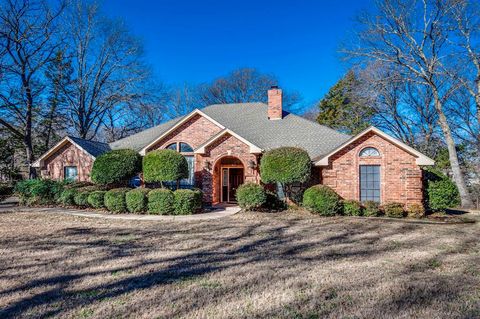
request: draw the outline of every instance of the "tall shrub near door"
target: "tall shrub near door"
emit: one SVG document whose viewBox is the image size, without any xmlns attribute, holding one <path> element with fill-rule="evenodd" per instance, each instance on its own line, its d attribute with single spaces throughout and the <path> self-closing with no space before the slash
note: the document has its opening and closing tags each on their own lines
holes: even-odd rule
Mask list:
<svg viewBox="0 0 480 319">
<path fill-rule="evenodd" d="M 143 159 L 143 177 L 145 182 L 159 182 L 161 183 L 171 181 L 178 181 L 185 178 L 188 178 L 188 163 L 184 156 L 175 151 L 167 149 L 156 150 L 146 154 Z"/>
<path fill-rule="evenodd" d="M 91 174 L 91 178 L 93 182 L 104 185 L 113 184 L 121 184 L 125 185 L 134 176 L 141 171 L 141 157 L 137 152 L 127 149 L 122 149 L 120 150 L 115 150 L 107 152 L 99 156 L 94 162 Z"/>
</svg>

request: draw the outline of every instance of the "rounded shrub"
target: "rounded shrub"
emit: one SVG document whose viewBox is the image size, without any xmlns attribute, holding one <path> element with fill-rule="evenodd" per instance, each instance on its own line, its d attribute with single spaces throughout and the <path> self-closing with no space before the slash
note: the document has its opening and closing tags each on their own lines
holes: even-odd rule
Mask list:
<svg viewBox="0 0 480 319">
<path fill-rule="evenodd" d="M 174 215 L 189 215 L 195 213 L 201 206 L 201 198 L 199 198 L 198 193 L 192 190 L 186 189 L 179 189 L 174 192 Z"/>
<path fill-rule="evenodd" d="M 188 178 L 188 163 L 184 156 L 173 150 L 164 149 L 152 151 L 146 154 L 143 159 L 143 175 L 145 182 L 153 182 L 176 181 L 181 179 Z"/>
<path fill-rule="evenodd" d="M 117 189 L 113 189 L 106 192 L 104 198 L 104 204 L 107 209 L 112 212 L 119 213 L 125 213 L 127 210 L 125 195 L 131 189 L 127 188 L 115 188 Z"/>
<path fill-rule="evenodd" d="M 239 186 L 236 192 L 236 198 L 239 205 L 242 209 L 249 210 L 253 210 L 259 208 L 266 203 L 267 198 L 266 193 L 264 189 L 261 185 L 249 182 L 251 183 L 245 183 Z"/>
<path fill-rule="evenodd" d="M 174 213 L 174 203 L 175 199 L 174 194 L 171 190 L 167 189 L 154 189 L 149 192 L 147 196 L 148 198 L 148 213 L 153 214 L 170 214 Z"/>
<path fill-rule="evenodd" d="M 323 185 L 316 185 L 309 188 L 304 192 L 303 199 L 303 206 L 313 212 L 319 214 L 323 216 L 332 216 L 341 212 L 341 201 L 339 195 L 333 190 L 327 186 Z"/>
<path fill-rule="evenodd" d="M 421 204 L 413 204 L 409 205 L 407 212 L 408 217 L 415 218 L 421 218 L 425 217 L 425 209 L 423 205 Z"/>
<path fill-rule="evenodd" d="M 93 191 L 89 193 L 87 200 L 88 203 L 91 207 L 96 208 L 104 208 L 104 198 L 106 191 L 96 190 L 98 191 Z"/>
<path fill-rule="evenodd" d="M 87 191 L 78 191 L 74 196 L 74 201 L 75 205 L 82 207 L 88 207 L 89 205 L 88 201 L 88 197 L 90 193 Z"/>
<path fill-rule="evenodd" d="M 95 183 L 104 185 L 113 184 L 125 184 L 134 176 L 141 171 L 141 158 L 139 154 L 133 150 L 127 149 L 122 149 L 120 150 L 115 150 L 104 153 L 95 159 L 91 173 L 91 178 Z"/>
<path fill-rule="evenodd" d="M 362 206 L 360 202 L 359 201 L 351 200 L 345 200 L 347 201 L 343 201 L 343 214 L 347 216 L 361 216 L 362 214 Z"/>
<path fill-rule="evenodd" d="M 384 212 L 387 217 L 397 218 L 401 218 L 404 217 L 405 212 L 404 210 L 404 206 L 402 203 L 392 202 L 393 203 L 388 203 L 383 206 L 383 208 Z"/>
<path fill-rule="evenodd" d="M 381 215 L 381 212 L 380 207 L 378 203 L 374 201 L 366 201 L 363 203 L 364 207 L 364 216 L 371 217 L 376 217 Z"/>
<path fill-rule="evenodd" d="M 65 189 L 60 195 L 58 199 L 58 202 L 65 206 L 71 206 L 75 205 L 75 196 L 78 192 L 78 190 L 74 188 L 70 188 L 72 189 Z"/>
<path fill-rule="evenodd" d="M 427 188 L 427 199 L 429 208 L 433 211 L 444 211 L 448 208 L 457 207 L 460 203 L 460 198 L 458 190 L 455 184 L 448 178 L 435 181 L 429 181 Z"/>
<path fill-rule="evenodd" d="M 126 194 L 126 200 L 127 210 L 132 213 L 141 213 L 146 212 L 148 202 L 147 195 L 150 190 L 151 189 L 145 188 L 138 188 L 130 190 Z"/>
<path fill-rule="evenodd" d="M 266 152 L 261 159 L 260 168 L 262 181 L 266 183 L 274 183 L 276 182 L 284 184 L 300 182 L 305 182 L 309 179 L 311 172 L 311 161 L 307 152 L 301 148 L 289 147 L 283 147 L 275 149 Z"/>
<path fill-rule="evenodd" d="M 270 191 L 266 190 L 265 192 L 266 196 L 266 200 L 263 206 L 266 209 L 272 211 L 279 211 L 286 210 L 287 206 L 285 202 L 281 200 L 275 192 Z"/>
</svg>

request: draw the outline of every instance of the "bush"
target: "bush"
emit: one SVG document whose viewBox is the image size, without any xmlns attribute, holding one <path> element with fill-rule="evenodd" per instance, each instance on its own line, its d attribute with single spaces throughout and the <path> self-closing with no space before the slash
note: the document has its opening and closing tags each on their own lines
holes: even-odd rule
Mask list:
<svg viewBox="0 0 480 319">
<path fill-rule="evenodd" d="M 273 211 L 281 211 L 287 209 L 287 206 L 285 202 L 281 200 L 275 192 L 269 191 L 268 190 L 265 192 L 266 196 L 266 200 L 263 206 L 266 209 Z"/>
<path fill-rule="evenodd" d="M 362 206 L 360 202 L 359 201 L 351 200 L 345 200 L 347 201 L 343 201 L 343 214 L 349 216 L 361 216 L 362 214 Z"/>
<path fill-rule="evenodd" d="M 283 147 L 267 151 L 262 157 L 260 163 L 260 173 L 263 183 L 280 183 L 284 189 L 287 200 L 291 198 L 291 184 L 296 183 L 303 183 L 309 180 L 311 175 L 311 160 L 307 152 L 301 148 L 289 147 Z"/>
<path fill-rule="evenodd" d="M 174 211 L 174 203 L 175 199 L 174 195 L 172 191 L 167 189 L 154 189 L 148 193 L 148 212 L 151 214 L 172 214 Z"/>
<path fill-rule="evenodd" d="M 125 149 L 115 150 L 104 153 L 95 159 L 91 173 L 91 178 L 95 183 L 104 185 L 113 184 L 125 184 L 136 174 L 141 171 L 141 158 L 139 154 L 133 150 Z"/>
<path fill-rule="evenodd" d="M 425 210 L 423 205 L 419 204 L 410 204 L 407 211 L 408 217 L 415 218 L 421 218 L 425 216 Z"/>
<path fill-rule="evenodd" d="M 402 203 L 392 202 L 393 203 L 388 203 L 383 206 L 383 210 L 384 210 L 386 216 L 389 217 L 396 218 L 400 218 L 404 217 L 404 206 Z"/>
<path fill-rule="evenodd" d="M 143 176 L 145 182 L 153 182 L 176 181 L 184 178 L 188 178 L 188 164 L 184 156 L 173 150 L 164 149 L 152 151 L 146 154 L 143 159 Z"/>
<path fill-rule="evenodd" d="M 49 204 L 54 203 L 63 189 L 63 183 L 48 179 L 32 179 L 28 180 L 20 181 L 16 184 L 15 190 L 23 204 L 31 205 L 32 204 Z"/>
<path fill-rule="evenodd" d="M 363 203 L 364 207 L 364 216 L 371 217 L 376 217 L 381 215 L 381 212 L 380 207 L 378 203 L 374 201 L 366 201 Z"/>
<path fill-rule="evenodd" d="M 195 206 L 195 211 L 200 211 L 202 208 L 203 198 L 203 194 L 201 190 L 197 188 L 193 188 L 192 190 L 194 193 L 195 199 L 194 199 L 196 207 Z"/>
<path fill-rule="evenodd" d="M 88 197 L 90 193 L 86 191 L 78 191 L 74 196 L 74 201 L 75 205 L 82 207 L 88 207 L 89 205 L 88 201 Z"/>
<path fill-rule="evenodd" d="M 257 209 L 264 205 L 266 201 L 266 194 L 264 188 L 260 185 L 253 183 L 244 183 L 237 188 L 236 194 L 236 198 L 239 205 L 242 209 L 251 210 Z"/>
<path fill-rule="evenodd" d="M 65 206 L 71 206 L 75 205 L 75 196 L 78 192 L 78 190 L 74 188 L 70 188 L 72 189 L 65 189 L 60 195 L 58 199 L 58 202 Z"/>
<path fill-rule="evenodd" d="M 446 178 L 441 180 L 435 181 L 429 181 L 427 188 L 427 195 L 428 204 L 429 208 L 433 211 L 444 211 L 448 208 L 454 207 L 460 205 L 460 198 L 458 190 L 456 186 L 450 179 Z"/>
<path fill-rule="evenodd" d="M 313 212 L 319 214 L 323 216 L 332 216 L 341 212 L 341 203 L 340 198 L 336 192 L 327 186 L 323 185 L 316 185 L 309 188 L 304 192 L 303 201 L 303 206 Z"/>
<path fill-rule="evenodd" d="M 142 213 L 146 211 L 148 202 L 147 195 L 150 190 L 151 189 L 145 188 L 138 188 L 130 190 L 126 194 L 126 200 L 127 210 L 132 213 Z"/>
<path fill-rule="evenodd" d="M 195 191 L 187 189 L 182 189 L 174 191 L 174 215 L 189 215 L 195 213 L 201 206 L 201 201 L 199 205 L 199 199 L 198 192 L 196 193 Z"/>
<path fill-rule="evenodd" d="M 131 189 L 127 188 L 115 188 L 117 189 L 113 189 L 106 192 L 104 198 L 104 204 L 106 208 L 110 211 L 117 213 L 123 213 L 127 211 L 125 195 Z"/>
<path fill-rule="evenodd" d="M 96 208 L 104 208 L 104 199 L 106 191 L 96 190 L 98 191 L 93 191 L 89 193 L 87 200 L 88 203 L 91 207 Z"/>
</svg>

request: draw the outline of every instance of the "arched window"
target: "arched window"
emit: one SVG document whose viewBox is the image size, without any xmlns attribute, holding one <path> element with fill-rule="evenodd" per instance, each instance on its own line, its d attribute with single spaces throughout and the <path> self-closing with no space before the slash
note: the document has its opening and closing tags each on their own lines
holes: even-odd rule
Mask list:
<svg viewBox="0 0 480 319">
<path fill-rule="evenodd" d="M 360 157 L 369 157 L 380 156 L 380 155 L 379 151 L 375 148 L 371 147 L 367 147 L 363 149 L 362 149 L 359 154 Z"/>
<path fill-rule="evenodd" d="M 190 188 L 194 186 L 194 161 L 193 148 L 189 144 L 182 142 L 176 142 L 166 146 L 165 149 L 170 149 L 179 152 L 184 155 L 188 163 L 189 177 L 180 181 L 180 186 L 183 188 Z M 172 187 L 176 185 L 176 183 L 172 183 Z"/>
</svg>

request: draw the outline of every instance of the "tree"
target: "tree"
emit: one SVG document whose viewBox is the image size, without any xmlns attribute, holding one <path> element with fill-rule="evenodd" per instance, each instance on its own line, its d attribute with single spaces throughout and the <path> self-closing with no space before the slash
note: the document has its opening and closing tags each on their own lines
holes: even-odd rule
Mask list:
<svg viewBox="0 0 480 319">
<path fill-rule="evenodd" d="M 32 131 L 40 105 L 37 100 L 41 91 L 41 74 L 46 64 L 52 60 L 60 45 L 56 38 L 57 34 L 57 20 L 64 8 L 63 2 L 53 10 L 46 1 L 22 1 L 4 0 L 0 8 L 0 125 L 9 130 L 14 137 L 22 141 L 29 172 L 29 177 L 35 177 L 35 170 L 31 167 L 35 158 L 33 147 L 33 137 Z"/>
<path fill-rule="evenodd" d="M 367 128 L 370 124 L 374 111 L 368 104 L 366 99 L 361 96 L 360 92 L 360 80 L 352 69 L 347 74 L 334 85 L 318 105 L 319 113 L 316 119 L 318 123 L 337 129 L 348 134 L 356 134 Z"/>
<path fill-rule="evenodd" d="M 261 159 L 260 168 L 262 182 L 267 183 L 279 183 L 285 192 L 287 202 L 291 201 L 291 186 L 296 183 L 303 183 L 309 180 L 311 175 L 311 160 L 307 152 L 303 149 L 292 147 L 282 147 L 265 152 Z"/>
<path fill-rule="evenodd" d="M 185 178 L 188 178 L 188 163 L 184 156 L 173 150 L 163 149 L 153 151 L 146 154 L 143 159 L 143 175 L 145 182 L 157 182 L 162 183 L 166 181 L 177 181 L 177 189 L 178 187 L 178 181 Z"/>
<path fill-rule="evenodd" d="M 104 124 L 105 115 L 116 110 L 122 110 L 143 97 L 143 86 L 150 73 L 142 60 L 142 49 L 138 40 L 132 36 L 122 21 L 109 19 L 101 14 L 99 6 L 95 3 L 76 1 L 69 11 L 65 23 L 68 43 L 74 71 L 72 84 L 62 88 L 67 97 L 70 111 L 70 117 L 77 135 L 82 138 L 90 139 L 94 138 Z"/>
<path fill-rule="evenodd" d="M 264 74 L 253 68 L 241 68 L 234 71 L 223 77 L 219 77 L 210 83 L 199 86 L 199 101 L 204 107 L 213 104 L 241 103 L 254 102 L 262 102 L 266 103 L 268 101 L 267 94 L 267 90 L 274 86 L 278 86 L 278 80 L 274 75 Z M 283 104 L 286 109 L 291 108 L 301 100 L 299 94 L 294 92 L 289 92 L 284 90 L 283 97 Z"/>
<path fill-rule="evenodd" d="M 92 169 L 91 176 L 93 182 L 104 185 L 113 184 L 127 184 L 129 180 L 141 171 L 141 158 L 139 154 L 133 150 L 127 149 L 121 149 L 119 150 L 113 150 L 105 153 L 97 157 L 94 162 Z"/>
<path fill-rule="evenodd" d="M 433 104 L 438 115 L 438 121 L 444 137 L 449 153 L 449 158 L 454 179 L 461 197 L 462 206 L 471 207 L 472 203 L 459 162 L 452 130 L 446 116 L 445 102 L 457 88 L 457 84 L 448 77 L 445 70 L 452 52 L 448 45 L 448 39 L 452 28 L 450 16 L 460 1 L 410 0 L 383 0 L 378 3 L 377 12 L 373 15 L 365 14 L 360 20 L 361 24 L 356 35 L 359 42 L 352 48 L 348 48 L 344 50 L 348 57 L 359 58 L 362 62 L 379 61 L 399 71 L 403 79 L 409 82 L 416 83 L 427 86 L 431 91 L 433 99 Z"/>
</svg>

